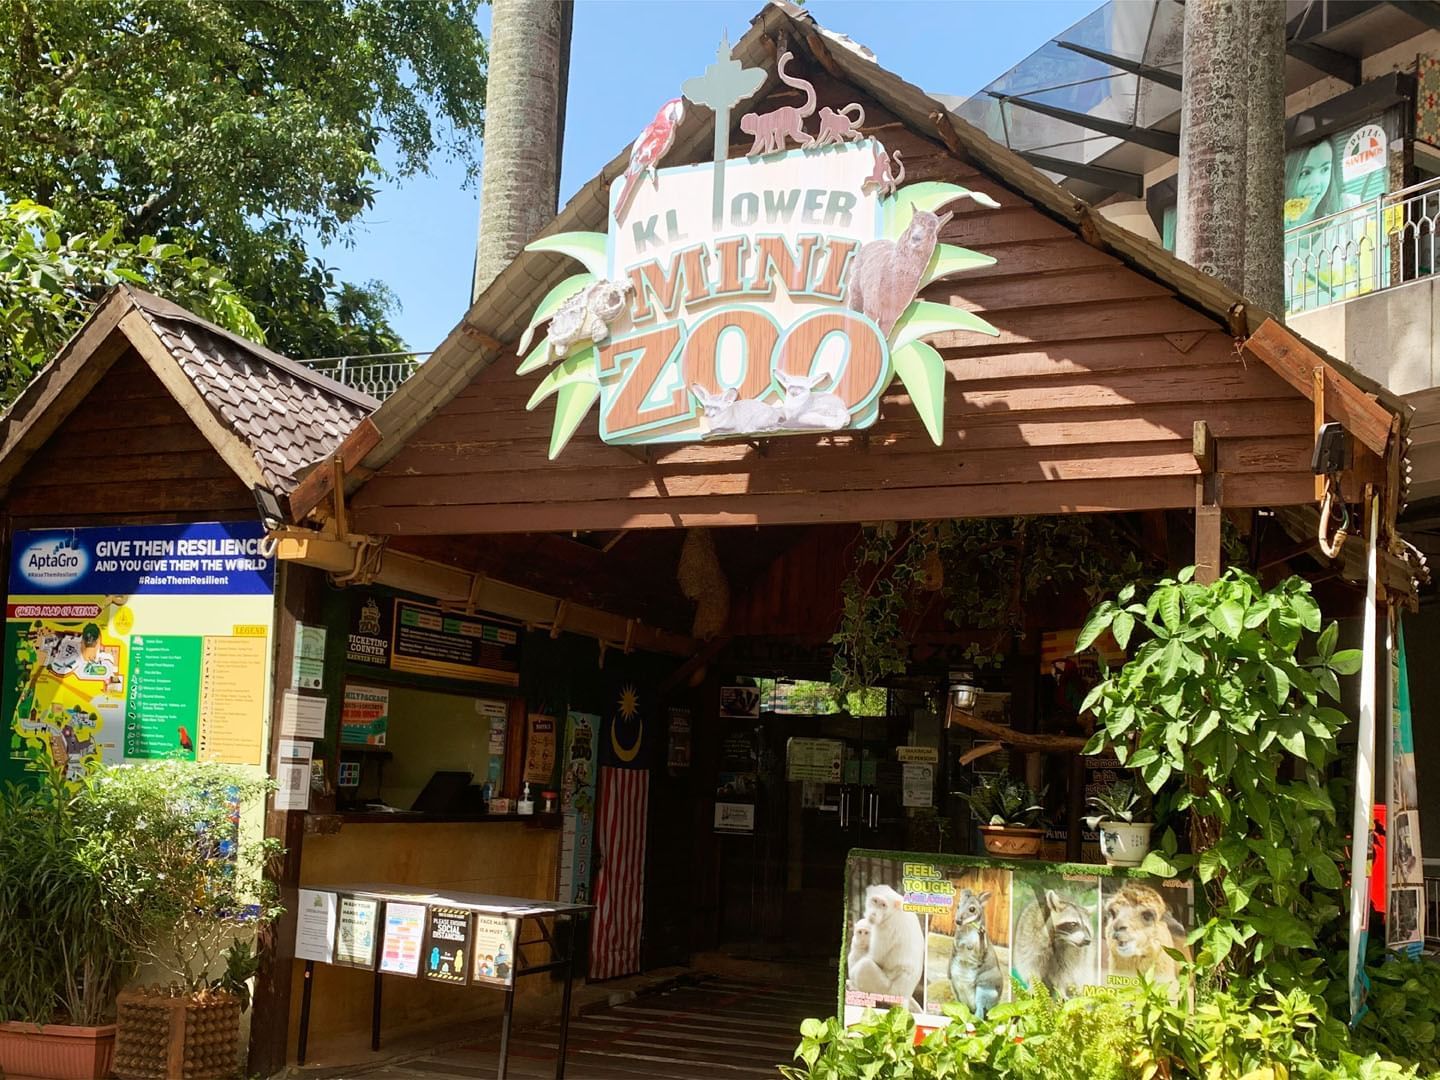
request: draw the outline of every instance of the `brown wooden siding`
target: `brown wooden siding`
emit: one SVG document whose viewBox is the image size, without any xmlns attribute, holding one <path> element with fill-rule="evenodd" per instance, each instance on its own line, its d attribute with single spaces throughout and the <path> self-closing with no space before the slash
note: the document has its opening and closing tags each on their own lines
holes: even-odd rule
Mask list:
<svg viewBox="0 0 1440 1080">
<path fill-rule="evenodd" d="M 524 411 L 540 375 L 516 377 L 516 358 L 505 355 L 434 416 L 352 500 L 356 525 L 365 531 L 419 534 L 789 523 L 1187 507 L 1194 501 L 1193 423 L 1205 419 L 1219 440 L 1224 502 L 1237 507 L 1309 501 L 1310 404 L 1261 362 L 1241 357 L 1225 329 L 1154 281 L 1080 239 L 1075 232 L 932 142 L 901 126 L 877 103 L 812 71 L 823 103 L 863 102 L 872 131 L 904 155 L 908 182 L 944 178 L 990 194 L 1003 205 L 996 211 L 962 200 L 942 239 L 995 256 L 997 263 L 930 286 L 925 298 L 980 313 L 1001 332 L 998 339 L 964 332 L 932 336 L 949 370 L 944 445 L 933 446 L 898 380 L 891 386 L 870 431 L 773 438 L 761 449 L 741 443 L 655 447 L 645 455 L 600 443 L 593 413 L 556 462 L 547 461 L 553 402 Z"/>
<path fill-rule="evenodd" d="M 137 354 L 128 350 L 21 470 L 12 485 L 4 508 L 16 527 L 225 519 L 254 516 L 254 499 Z"/>
</svg>

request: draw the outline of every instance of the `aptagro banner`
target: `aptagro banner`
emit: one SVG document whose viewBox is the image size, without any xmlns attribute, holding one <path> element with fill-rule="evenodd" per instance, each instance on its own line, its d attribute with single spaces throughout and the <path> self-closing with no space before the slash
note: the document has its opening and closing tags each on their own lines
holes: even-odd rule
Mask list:
<svg viewBox="0 0 1440 1080">
<path fill-rule="evenodd" d="M 265 530 L 256 522 L 88 528 L 18 532 L 13 538 L 5 618 L 0 708 L 6 721 L 0 781 L 22 779 L 48 757 L 77 780 L 91 763 L 173 758 L 258 766 L 263 762 L 273 610 L 274 563 L 260 552 Z"/>
<path fill-rule="evenodd" d="M 1014 988 L 1044 986 L 1059 999 L 1106 993 L 1109 988 L 1137 982 L 1142 974 L 1158 984 L 1181 987 L 1179 967 L 1171 951 L 1190 956 L 1186 938 L 1194 923 L 1193 887 L 1189 881 L 1159 878 L 1098 866 L 1036 862 L 1021 868 L 995 864 L 985 859 L 915 853 L 852 852 L 847 860 L 843 997 L 841 1003 L 845 1023 L 854 1024 L 869 1008 L 884 1011 L 898 1004 L 912 1012 L 920 1028 L 939 1028 L 950 1022 L 942 1006 L 957 1001 L 982 1018 L 994 1005 L 1011 1000 Z"/>
</svg>

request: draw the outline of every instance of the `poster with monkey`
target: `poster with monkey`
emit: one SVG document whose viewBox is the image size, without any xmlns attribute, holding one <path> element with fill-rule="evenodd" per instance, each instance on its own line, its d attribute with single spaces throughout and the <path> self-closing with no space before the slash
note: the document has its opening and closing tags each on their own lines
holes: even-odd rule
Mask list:
<svg viewBox="0 0 1440 1080">
<path fill-rule="evenodd" d="M 1194 924 L 1193 889 L 1189 881 L 1165 880 L 1107 867 L 1038 862 L 1021 866 L 984 859 L 930 854 L 852 852 L 847 863 L 842 1008 L 846 1023 L 855 1023 L 870 1009 L 907 1008 L 922 1029 L 948 1024 L 947 1006 L 962 1006 L 966 1014 L 983 1018 L 993 1006 L 1040 987 L 1059 998 L 1098 994 L 1145 976 L 1179 988 L 1179 957 L 1189 956 L 1185 938 Z"/>
</svg>

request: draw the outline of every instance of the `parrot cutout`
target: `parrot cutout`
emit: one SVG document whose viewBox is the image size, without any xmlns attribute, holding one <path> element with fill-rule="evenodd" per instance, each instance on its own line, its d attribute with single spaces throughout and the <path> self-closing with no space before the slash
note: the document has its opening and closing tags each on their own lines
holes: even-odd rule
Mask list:
<svg viewBox="0 0 1440 1080">
<path fill-rule="evenodd" d="M 632 145 L 629 163 L 623 176 L 623 184 L 615 209 L 616 224 L 622 221 L 634 196 L 636 187 L 647 171 L 654 179 L 656 167 L 673 145 L 677 129 L 684 117 L 684 102 L 681 97 L 666 102 Z"/>
</svg>

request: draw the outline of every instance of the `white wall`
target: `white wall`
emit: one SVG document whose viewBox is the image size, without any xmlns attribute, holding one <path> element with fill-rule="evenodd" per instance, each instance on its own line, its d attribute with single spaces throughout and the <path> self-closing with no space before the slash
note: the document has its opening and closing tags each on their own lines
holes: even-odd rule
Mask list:
<svg viewBox="0 0 1440 1080">
<path fill-rule="evenodd" d="M 1440 384 L 1440 358 L 1435 336 L 1440 327 L 1437 300 L 1440 279 L 1429 278 L 1287 318 L 1287 325 L 1310 341 L 1401 395 Z"/>
</svg>

